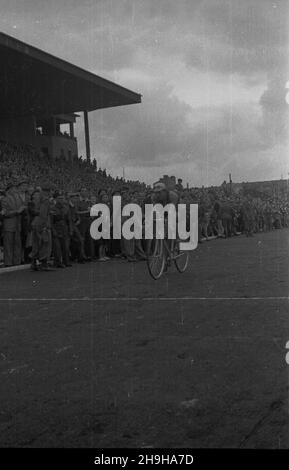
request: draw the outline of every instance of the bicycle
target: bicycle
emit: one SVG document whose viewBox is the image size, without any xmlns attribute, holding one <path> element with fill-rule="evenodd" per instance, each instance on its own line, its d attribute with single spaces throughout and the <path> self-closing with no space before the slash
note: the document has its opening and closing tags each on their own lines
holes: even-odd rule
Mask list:
<svg viewBox="0 0 289 470">
<path fill-rule="evenodd" d="M 153 279 L 158 280 L 168 268 L 173 261 L 178 271 L 182 273 L 186 271 L 189 261 L 189 253 L 186 249 L 185 251 L 180 250 L 180 241 L 173 239 L 160 239 L 154 238 L 149 241 L 147 251 L 147 264 L 149 272 Z"/>
</svg>

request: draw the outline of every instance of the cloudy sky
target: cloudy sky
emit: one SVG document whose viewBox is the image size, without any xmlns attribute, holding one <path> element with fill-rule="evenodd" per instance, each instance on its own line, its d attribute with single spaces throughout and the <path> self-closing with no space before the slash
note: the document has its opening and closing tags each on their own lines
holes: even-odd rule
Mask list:
<svg viewBox="0 0 289 470">
<path fill-rule="evenodd" d="M 141 179 L 151 183 L 164 174 L 173 174 L 194 185 L 220 184 L 231 172 L 234 181 L 273 179 L 288 176 L 289 168 L 288 149 L 288 105 L 285 100 L 285 86 L 289 79 L 288 58 L 289 0 L 283 0 L 100 0 L 1 0 L 0 30 L 143 94 L 143 104 L 97 111 L 90 114 L 92 152 L 101 167 L 105 167 L 114 175 L 121 174 L 124 166 L 126 177 Z M 80 152 L 84 154 L 83 124 L 80 119 L 77 128 Z"/>
</svg>

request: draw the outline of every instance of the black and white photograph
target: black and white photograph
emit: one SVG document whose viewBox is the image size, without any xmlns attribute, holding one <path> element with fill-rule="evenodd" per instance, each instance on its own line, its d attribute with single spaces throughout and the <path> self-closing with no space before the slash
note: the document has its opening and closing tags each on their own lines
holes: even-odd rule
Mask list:
<svg viewBox="0 0 289 470">
<path fill-rule="evenodd" d="M 289 8 L 289 0 L 0 0 L 0 454 L 9 449 L 90 449 L 90 457 L 81 457 L 82 464 L 109 465 L 121 468 L 131 465 L 197 465 L 197 451 L 221 450 L 246 455 L 248 449 L 281 451 L 289 448 Z"/>
</svg>

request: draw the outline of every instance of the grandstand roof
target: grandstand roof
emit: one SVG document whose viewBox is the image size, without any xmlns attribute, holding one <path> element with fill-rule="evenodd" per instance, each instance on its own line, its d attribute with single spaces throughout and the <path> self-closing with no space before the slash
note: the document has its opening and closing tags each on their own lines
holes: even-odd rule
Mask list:
<svg viewBox="0 0 289 470">
<path fill-rule="evenodd" d="M 40 116 L 72 113 L 86 110 L 89 111 L 104 108 L 132 104 L 141 102 L 141 95 L 94 74 L 16 39 L 0 32 L 0 117 L 11 117 L 27 115 L 35 115 Z"/>
</svg>

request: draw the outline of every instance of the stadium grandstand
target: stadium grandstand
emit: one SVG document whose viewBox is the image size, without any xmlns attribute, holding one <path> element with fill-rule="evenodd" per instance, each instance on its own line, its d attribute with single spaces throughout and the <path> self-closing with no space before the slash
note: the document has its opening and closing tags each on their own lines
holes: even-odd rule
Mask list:
<svg viewBox="0 0 289 470">
<path fill-rule="evenodd" d="M 62 154 L 67 160 L 77 156 L 77 142 L 74 136 L 74 124 L 77 116 L 75 112 L 83 112 L 87 160 L 91 155 L 90 148 L 88 112 L 99 109 L 141 103 L 141 95 L 133 92 L 125 88 L 18 40 L 0 32 L 0 55 L 1 59 L 0 82 L 0 133 L 1 139 L 14 144 L 31 145 L 40 152 L 53 158 Z M 60 128 L 64 125 L 68 126 L 69 132 L 62 133 Z"/>
</svg>

